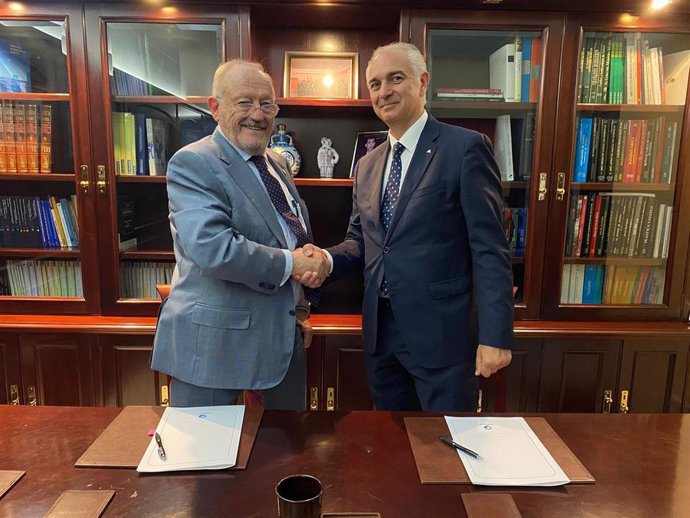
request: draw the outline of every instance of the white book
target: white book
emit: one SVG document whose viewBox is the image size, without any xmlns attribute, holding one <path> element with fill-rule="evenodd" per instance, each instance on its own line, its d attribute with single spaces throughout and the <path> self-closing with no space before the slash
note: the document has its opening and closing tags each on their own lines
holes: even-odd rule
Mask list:
<svg viewBox="0 0 690 518">
<path fill-rule="evenodd" d="M 494 143 L 494 154 L 500 173 L 502 181 L 514 181 L 514 168 L 512 146 L 510 115 L 501 115 L 496 118 L 496 123 Z"/>
<path fill-rule="evenodd" d="M 569 290 L 571 271 L 571 264 L 564 264 L 562 272 L 561 287 L 560 300 L 561 304 L 567 304 L 569 301 Z"/>
<path fill-rule="evenodd" d="M 666 204 L 660 204 L 657 215 L 657 222 L 655 236 L 654 240 L 653 255 L 654 258 L 659 258 L 662 240 L 662 231 L 664 227 L 664 219 L 666 215 Z"/>
<path fill-rule="evenodd" d="M 497 88 L 503 90 L 505 102 L 515 102 L 515 43 L 506 44 L 490 55 L 489 60 L 489 74 L 490 88 Z"/>
<path fill-rule="evenodd" d="M 666 98 L 666 104 L 673 105 L 681 105 L 685 104 L 688 79 L 688 75 L 690 71 L 690 50 L 686 50 L 680 52 L 663 55 L 663 62 L 664 84 Z"/>
<path fill-rule="evenodd" d="M 573 291 L 571 299 L 571 303 L 576 304 L 582 304 L 583 297 L 584 283 L 584 276 L 585 264 L 573 264 L 572 267 L 571 276 L 573 279 L 570 286 Z"/>
<path fill-rule="evenodd" d="M 672 223 L 672 216 L 673 208 L 670 204 L 666 208 L 666 216 L 664 220 L 663 241 L 661 253 L 661 258 L 664 259 L 668 258 L 669 247 L 670 243 L 670 238 Z"/>
<path fill-rule="evenodd" d="M 514 98 L 515 102 L 520 102 L 522 95 L 522 60 L 523 62 L 522 56 L 523 52 L 522 51 L 523 40 L 521 36 L 515 36 L 515 52 L 514 89 Z"/>
</svg>

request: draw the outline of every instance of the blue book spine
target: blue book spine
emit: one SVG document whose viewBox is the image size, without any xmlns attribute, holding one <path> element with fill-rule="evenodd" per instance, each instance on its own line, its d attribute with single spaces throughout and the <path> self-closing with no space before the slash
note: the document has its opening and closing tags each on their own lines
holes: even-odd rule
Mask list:
<svg viewBox="0 0 690 518">
<path fill-rule="evenodd" d="M 135 135 L 136 171 L 136 175 L 148 175 L 148 152 L 146 129 L 146 118 L 144 114 L 134 114 L 135 120 Z"/>
<path fill-rule="evenodd" d="M 34 197 L 33 199 L 34 209 L 38 222 L 40 230 L 41 246 L 44 248 L 49 248 L 50 246 L 48 238 L 48 231 L 47 227 L 45 223 L 45 217 L 43 213 L 39 197 Z"/>
<path fill-rule="evenodd" d="M 532 37 L 523 37 L 522 52 L 521 88 L 521 102 L 525 103 L 529 101 L 530 75 L 531 75 L 531 57 Z"/>
<path fill-rule="evenodd" d="M 596 268 L 595 294 L 595 299 L 594 304 L 602 304 L 603 298 L 603 293 L 605 273 L 605 267 L 602 265 L 597 265 Z"/>
<path fill-rule="evenodd" d="M 587 180 L 588 165 L 590 152 L 590 146 L 592 126 L 593 121 L 592 118 L 580 118 L 578 124 L 577 141 L 575 167 L 574 176 L 573 180 L 576 182 L 586 182 Z"/>
<path fill-rule="evenodd" d="M 582 304 L 596 304 L 596 265 L 586 265 L 584 275 L 584 282 Z"/>
<path fill-rule="evenodd" d="M 57 231 L 53 217 L 50 208 L 50 202 L 46 199 L 41 199 L 41 206 L 45 219 L 48 230 L 49 243 L 51 248 L 60 248 L 59 240 L 57 236 Z"/>
</svg>

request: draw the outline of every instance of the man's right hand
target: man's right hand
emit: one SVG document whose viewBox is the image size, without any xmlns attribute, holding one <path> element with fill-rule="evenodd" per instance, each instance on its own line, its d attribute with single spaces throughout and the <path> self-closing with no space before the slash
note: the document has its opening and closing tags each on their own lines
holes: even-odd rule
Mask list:
<svg viewBox="0 0 690 518">
<path fill-rule="evenodd" d="M 328 275 L 330 271 L 330 263 L 319 247 L 309 244 L 303 248 L 297 249 L 292 252 L 293 261 L 292 278 L 311 288 L 315 288 L 320 286 Z"/>
</svg>

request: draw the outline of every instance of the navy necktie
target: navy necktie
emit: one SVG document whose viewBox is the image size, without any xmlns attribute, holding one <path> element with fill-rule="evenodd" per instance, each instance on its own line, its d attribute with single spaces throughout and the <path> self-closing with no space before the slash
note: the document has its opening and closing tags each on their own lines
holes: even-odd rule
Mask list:
<svg viewBox="0 0 690 518">
<path fill-rule="evenodd" d="M 402 164 L 401 155 L 406 148 L 398 141 L 393 148 L 393 154 L 390 171 L 383 198 L 381 208 L 381 221 L 385 232 L 387 233 L 389 229 L 396 204 L 398 200 L 402 173 Z M 386 296 L 389 294 L 384 272 L 384 277 L 381 287 L 381 294 Z"/>
<path fill-rule="evenodd" d="M 301 247 L 310 242 L 306 231 L 302 225 L 298 215 L 293 213 L 283 190 L 278 180 L 270 173 L 264 156 L 252 156 L 251 159 L 256 166 L 270 198 L 274 206 L 278 212 L 283 218 L 297 239 L 297 248 Z M 317 306 L 320 296 L 320 289 L 313 289 L 304 287 L 304 296 L 312 305 Z"/>
<path fill-rule="evenodd" d="M 402 164 L 401 155 L 406 148 L 399 142 L 394 145 L 391 167 L 383 198 L 381 209 L 381 221 L 386 232 L 388 231 L 391 223 L 394 210 L 398 200 L 402 173 Z"/>
</svg>

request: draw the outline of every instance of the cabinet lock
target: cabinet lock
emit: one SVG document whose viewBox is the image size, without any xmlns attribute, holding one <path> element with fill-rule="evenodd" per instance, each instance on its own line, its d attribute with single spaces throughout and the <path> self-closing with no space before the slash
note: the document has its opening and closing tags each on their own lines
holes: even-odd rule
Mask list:
<svg viewBox="0 0 690 518">
<path fill-rule="evenodd" d="M 619 412 L 622 413 L 627 414 L 629 411 L 628 401 L 629 391 L 627 390 L 622 390 L 621 392 L 620 399 Z"/>
<path fill-rule="evenodd" d="M 19 395 L 19 389 L 18 385 L 14 384 L 11 384 L 9 388 L 10 392 L 10 404 L 13 405 L 18 405 L 20 404 Z"/>
<path fill-rule="evenodd" d="M 335 409 L 335 389 L 332 387 L 328 387 L 327 390 L 327 401 L 326 410 L 329 411 L 334 411 Z"/>
<path fill-rule="evenodd" d="M 563 201 L 565 194 L 565 172 L 559 172 L 557 176 L 556 201 Z"/>
<path fill-rule="evenodd" d="M 28 386 L 27 390 L 28 398 L 28 402 L 30 406 L 37 406 L 37 402 L 36 391 L 34 386 Z"/>
<path fill-rule="evenodd" d="M 160 389 L 160 406 L 169 406 L 169 390 L 167 385 L 163 385 Z"/>
<path fill-rule="evenodd" d="M 543 201 L 546 199 L 547 189 L 547 173 L 543 172 L 539 174 L 538 189 L 538 201 Z"/>
<path fill-rule="evenodd" d="M 602 412 L 607 414 L 610 413 L 613 400 L 612 394 L 612 390 L 608 389 L 604 391 L 604 396 L 603 401 Z"/>
<path fill-rule="evenodd" d="M 315 411 L 319 409 L 318 404 L 318 388 L 317 386 L 313 386 L 311 387 L 310 388 L 310 409 L 311 411 Z"/>
<path fill-rule="evenodd" d="M 106 169 L 105 165 L 97 165 L 97 174 L 98 178 L 97 183 L 97 187 L 100 194 L 105 194 L 106 190 Z"/>
<path fill-rule="evenodd" d="M 80 165 L 80 179 L 79 184 L 83 194 L 88 194 L 89 187 L 88 166 L 86 165 Z"/>
</svg>

